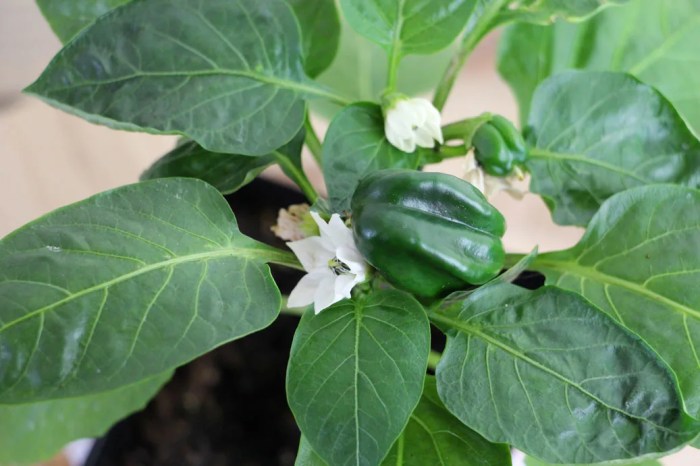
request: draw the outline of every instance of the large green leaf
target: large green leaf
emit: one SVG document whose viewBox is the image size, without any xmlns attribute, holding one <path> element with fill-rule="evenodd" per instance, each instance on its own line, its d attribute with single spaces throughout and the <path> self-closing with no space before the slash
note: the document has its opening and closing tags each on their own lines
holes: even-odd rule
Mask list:
<svg viewBox="0 0 700 466">
<path fill-rule="evenodd" d="M 390 168 L 418 168 L 426 151 L 418 148 L 413 154 L 405 153 L 389 143 L 384 134 L 384 120 L 380 106 L 367 103 L 359 103 L 348 106 L 336 115 L 327 131 L 323 146 L 323 170 L 332 210 L 338 212 L 349 209 L 351 198 L 360 180 L 373 171 Z"/>
<path fill-rule="evenodd" d="M 304 67 L 308 75 L 314 77 L 318 75 L 329 67 L 335 57 L 338 47 L 340 36 L 340 24 L 339 17 L 336 7 L 335 0 L 287 0 L 294 10 L 301 27 L 305 60 Z"/>
<path fill-rule="evenodd" d="M 393 290 L 375 292 L 355 301 L 342 301 L 324 310 L 318 315 L 308 312 L 302 318 L 293 341 L 287 375 L 287 394 L 290 406 L 303 433 L 315 451 L 331 465 L 375 465 L 380 463 L 404 428 L 421 396 L 430 346 L 429 324 L 424 309 L 410 295 Z"/>
<path fill-rule="evenodd" d="M 560 224 L 585 226 L 606 199 L 620 191 L 645 184 L 677 183 L 693 187 L 700 186 L 700 143 L 670 103 L 654 89 L 623 73 L 572 71 L 557 74 L 543 82 L 535 93 L 528 122 L 527 139 L 530 147 L 528 167 L 532 174 L 531 190 L 542 195 L 551 209 L 554 220 Z"/>
<path fill-rule="evenodd" d="M 290 141 L 304 123 L 305 97 L 330 95 L 305 76 L 302 66 L 303 53 L 298 23 L 290 7 L 282 0 L 251 2 L 239 0 L 141 0 L 129 3 L 102 17 L 58 54 L 38 80 L 26 90 L 51 104 L 92 121 L 120 129 L 186 135 L 210 151 L 262 156 Z"/>
<path fill-rule="evenodd" d="M 381 464 L 385 466 L 448 466 L 452 465 L 473 466 L 505 466 L 511 464 L 511 455 L 508 446 L 490 443 L 463 424 L 448 412 L 439 398 L 434 377 L 426 376 L 423 394 L 406 427 L 388 455 Z M 321 459 L 313 450 L 306 439 L 302 436 L 295 466 L 327 466 L 326 462 Z"/>
<path fill-rule="evenodd" d="M 640 461 L 634 461 L 616 462 L 614 466 L 663 466 L 660 462 L 656 460 L 642 460 Z M 526 457 L 525 462 L 525 466 L 555 466 L 551 463 L 547 463 L 532 457 Z M 596 466 L 596 464 L 592 464 L 584 465 L 580 464 L 577 466 Z M 560 466 L 575 466 L 573 465 L 557 465 Z"/>
<path fill-rule="evenodd" d="M 700 43 L 700 0 L 633 0 L 622 6 L 607 9 L 588 21 L 577 25 L 560 22 L 548 27 L 520 23 L 509 27 L 503 35 L 499 57 L 499 71 L 515 91 L 520 107 L 523 120 L 527 116 L 530 100 L 537 84 L 551 74 L 562 69 L 575 68 L 594 70 L 609 70 L 629 72 L 643 81 L 659 89 L 676 107 L 697 133 L 700 133 L 700 61 L 696 44 Z"/>
<path fill-rule="evenodd" d="M 511 464 L 511 456 L 509 448 L 505 445 L 491 443 L 467 427 L 450 413 L 444 406 L 438 395 L 435 378 L 428 375 L 426 379 L 422 399 L 412 414 L 408 424 L 384 462 L 384 466 L 460 465 L 465 466 L 506 466 Z"/>
<path fill-rule="evenodd" d="M 145 182 L 108 191 L 49 214 L 13 232 L 0 243 L 0 403 L 20 403 L 99 392 L 130 384 L 184 363 L 221 344 L 264 328 L 278 316 L 281 297 L 265 262 L 284 259 L 286 255 L 240 234 L 227 203 L 216 189 L 199 180 L 173 178 Z"/>
<path fill-rule="evenodd" d="M 688 411 L 692 416 L 700 417 L 700 295 L 700 192 L 682 187 L 662 186 L 652 186 L 639 188 L 618 194 L 607 201 L 591 222 L 585 235 L 577 245 L 566 251 L 538 255 L 529 268 L 545 273 L 548 282 L 579 292 L 621 323 L 642 337 L 661 355 L 677 374 Z"/>
<path fill-rule="evenodd" d="M 353 28 L 363 35 L 386 49 L 398 49 L 400 54 L 430 54 L 451 44 L 464 28 L 477 0 L 340 0 L 340 5 L 347 20 Z"/>
<path fill-rule="evenodd" d="M 512 2 L 507 12 L 508 17 L 521 21 L 525 21 L 545 24 L 553 21 L 558 18 L 562 18 L 569 21 L 579 21 L 588 18 L 601 10 L 610 6 L 623 4 L 630 0 L 519 0 L 521 1 Z"/>
<path fill-rule="evenodd" d="M 301 152 L 305 133 L 302 129 L 292 141 L 283 147 L 264 156 L 254 157 L 241 155 L 217 153 L 208 151 L 193 141 L 186 142 L 181 144 L 157 161 L 141 175 L 141 180 L 171 177 L 189 177 L 201 179 L 214 186 L 224 194 L 232 193 L 254 180 L 263 170 L 278 162 L 285 173 L 290 170 L 303 171 L 301 159 Z"/>
<path fill-rule="evenodd" d="M 445 351 L 437 367 L 438 391 L 447 408 L 463 422 L 490 441 L 508 443 L 536 457 L 555 463 L 588 463 L 630 458 L 672 450 L 691 440 L 700 428 L 695 421 L 683 412 L 683 404 L 672 373 L 653 351 L 636 336 L 621 327 L 580 295 L 554 287 L 545 287 L 533 292 L 507 284 L 484 287 L 460 303 L 454 303 L 431 315 L 436 322 L 452 328 Z"/>
<path fill-rule="evenodd" d="M 172 375 L 168 372 L 137 383 L 106 392 L 75 398 L 60 399 L 28 404 L 0 405 L 0 464 L 36 462 L 50 458 L 67 443 L 76 439 L 101 436 L 116 422 L 130 413 L 142 409 Z"/>
<path fill-rule="evenodd" d="M 126 3 L 131 0 L 35 0 L 41 11 L 55 33 L 63 43 L 67 42 L 79 32 L 100 16 L 117 7 Z"/>
<path fill-rule="evenodd" d="M 340 42 L 337 56 L 330 67 L 318 77 L 319 82 L 334 89 L 354 101 L 378 101 L 387 84 L 388 63 L 385 51 L 379 46 L 359 34 L 346 23 L 342 22 Z M 398 67 L 397 88 L 410 96 L 426 92 L 436 86 L 441 77 L 441 73 L 435 71 L 444 69 L 448 64 L 454 52 L 455 44 L 439 52 L 429 55 L 419 55 L 409 56 L 402 59 Z M 322 100 L 316 100 L 311 104 L 315 110 L 319 109 L 330 118 L 339 110 L 338 106 Z"/>
</svg>

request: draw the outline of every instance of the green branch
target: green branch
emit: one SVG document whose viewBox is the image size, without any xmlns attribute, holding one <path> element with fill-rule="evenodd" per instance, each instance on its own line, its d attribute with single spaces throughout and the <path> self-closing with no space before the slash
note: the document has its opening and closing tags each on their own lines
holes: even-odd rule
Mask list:
<svg viewBox="0 0 700 466">
<path fill-rule="evenodd" d="M 322 167 L 322 144 L 311 122 L 310 118 L 310 114 L 311 113 L 307 112 L 305 123 L 305 143 L 308 148 L 319 166 Z"/>
<path fill-rule="evenodd" d="M 480 17 L 472 29 L 466 33 L 459 49 L 453 57 L 436 89 L 433 100 L 433 104 L 438 110 L 442 110 L 453 87 L 458 75 L 476 46 L 491 29 L 497 24 L 494 20 L 498 15 L 506 0 L 495 0 L 485 6 Z"/>
</svg>

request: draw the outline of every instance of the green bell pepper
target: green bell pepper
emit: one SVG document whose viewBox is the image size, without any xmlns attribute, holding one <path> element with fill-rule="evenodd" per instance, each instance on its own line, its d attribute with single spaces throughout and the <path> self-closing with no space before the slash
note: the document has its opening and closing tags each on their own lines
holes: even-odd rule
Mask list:
<svg viewBox="0 0 700 466">
<path fill-rule="evenodd" d="M 484 283 L 496 276 L 503 266 L 505 255 L 501 240 L 505 230 L 505 219 L 472 184 L 451 175 L 407 170 L 392 169 L 374 172 L 361 181 L 351 200 L 353 231 L 357 247 L 367 261 L 383 275 L 386 280 L 397 287 L 423 297 L 435 297 L 446 292 Z"/>
<path fill-rule="evenodd" d="M 479 127 L 474 134 L 472 141 L 476 160 L 488 174 L 501 177 L 510 175 L 516 167 L 524 166 L 527 156 L 527 150 L 523 137 L 510 121 L 495 114 L 490 120 Z"/>
</svg>

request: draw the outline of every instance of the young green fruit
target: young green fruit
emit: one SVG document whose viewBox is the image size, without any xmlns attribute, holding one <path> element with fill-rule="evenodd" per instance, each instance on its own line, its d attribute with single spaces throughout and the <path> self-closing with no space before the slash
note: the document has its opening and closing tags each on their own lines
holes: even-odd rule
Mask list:
<svg viewBox="0 0 700 466">
<path fill-rule="evenodd" d="M 392 169 L 375 172 L 361 181 L 351 200 L 353 229 L 356 245 L 367 261 L 396 287 L 424 297 L 435 297 L 445 292 L 485 283 L 497 275 L 503 266 L 505 255 L 501 240 L 505 230 L 505 220 L 498 210 L 494 208 L 478 190 L 468 182 L 447 174 Z"/>
<path fill-rule="evenodd" d="M 475 157 L 485 172 L 491 175 L 502 177 L 510 175 L 516 167 L 524 165 L 527 155 L 527 151 L 523 137 L 510 121 L 496 114 L 492 119 L 480 126 L 474 134 L 472 141 Z"/>
</svg>

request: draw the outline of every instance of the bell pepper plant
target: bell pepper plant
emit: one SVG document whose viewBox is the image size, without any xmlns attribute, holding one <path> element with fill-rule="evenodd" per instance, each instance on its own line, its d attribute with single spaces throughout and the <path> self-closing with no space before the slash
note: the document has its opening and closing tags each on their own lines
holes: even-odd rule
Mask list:
<svg viewBox="0 0 700 466">
<path fill-rule="evenodd" d="M 659 458 L 696 441 L 700 431 L 700 182 L 700 56 L 697 0 L 109 0 L 36 0 L 64 46 L 25 92 L 69 113 L 114 129 L 181 136 L 181 142 L 145 172 L 139 182 L 98 194 L 45 215 L 5 236 L 0 246 L 0 462 L 26 462 L 44 458 L 75 437 L 97 435 L 151 398 L 176 368 L 222 344 L 265 329 L 283 312 L 300 316 L 287 365 L 287 400 L 302 434 L 296 465 L 510 465 L 512 447 L 525 453 L 533 464 L 629 464 Z M 523 179 L 529 179 L 529 195 L 542 196 L 556 223 L 586 228 L 578 245 L 562 251 L 522 254 L 504 250 L 502 239 L 508 221 L 487 199 L 499 189 L 524 195 Z M 469 102 L 458 102 L 462 119 L 445 123 L 442 112 L 458 75 L 482 38 L 499 29 L 498 69 L 518 100 L 521 121 L 471 111 Z M 239 189 L 271 165 L 278 165 L 309 200 L 282 211 L 274 230 L 289 246 L 274 248 L 242 234 L 224 196 Z M 282 296 L 270 272 L 269 263 L 307 272 L 290 295 Z M 462 158 L 467 166 L 462 177 L 423 171 L 424 166 L 450 158 Z M 516 285 L 524 271 L 542 273 L 546 284 L 534 291 Z M 321 167 L 328 192 L 319 192 L 304 172 L 311 162 Z M 431 350 L 431 330 L 447 335 L 445 349 Z M 323 138 L 310 114 L 331 121 Z M 302 149 L 313 155 L 304 167 Z"/>
</svg>

